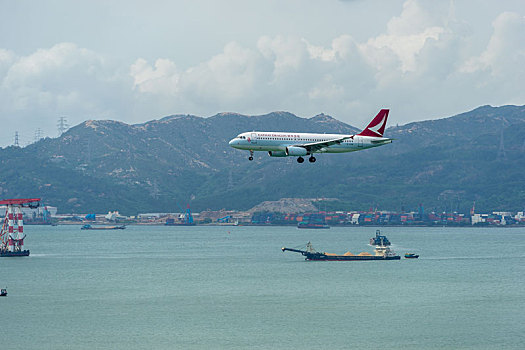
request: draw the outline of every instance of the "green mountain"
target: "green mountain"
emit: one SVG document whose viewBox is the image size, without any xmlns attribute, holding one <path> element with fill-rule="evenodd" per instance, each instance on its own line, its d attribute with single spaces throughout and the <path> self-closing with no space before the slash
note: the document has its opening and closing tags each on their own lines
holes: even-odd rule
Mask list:
<svg viewBox="0 0 525 350">
<path fill-rule="evenodd" d="M 176 115 L 135 125 L 112 121 L 91 120 L 75 126 L 56 139 L 45 139 L 24 148 L 8 147 L 0 150 L 0 189 L 3 198 L 42 197 L 45 203 L 59 207 L 59 212 L 104 212 L 115 209 L 125 214 L 178 211 L 188 203 L 197 211 L 208 209 L 247 209 L 263 201 L 291 197 L 315 197 L 340 198 L 337 202 L 324 204 L 333 209 L 367 209 L 372 206 L 394 210 L 415 208 L 420 203 L 430 209 L 467 211 L 475 200 L 477 210 L 522 210 L 525 204 L 525 141 L 525 106 L 496 107 L 485 106 L 450 118 L 412 123 L 387 129 L 385 135 L 395 139 L 394 143 L 375 149 L 339 155 L 321 154 L 315 164 L 298 164 L 294 158 L 271 158 L 259 151 L 252 162 L 247 161 L 248 153 L 230 148 L 227 142 L 239 133 L 249 130 L 345 133 L 355 133 L 358 129 L 325 115 L 305 119 L 286 112 L 276 112 L 259 116 L 248 116 L 231 113 L 223 113 L 207 118 L 185 115 Z M 395 114 L 391 114 L 391 122 L 395 122 Z"/>
</svg>

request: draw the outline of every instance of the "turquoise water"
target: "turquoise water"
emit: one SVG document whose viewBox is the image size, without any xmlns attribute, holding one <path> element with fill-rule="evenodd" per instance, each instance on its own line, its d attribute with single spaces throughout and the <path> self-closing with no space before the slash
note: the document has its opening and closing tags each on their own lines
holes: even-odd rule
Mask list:
<svg viewBox="0 0 525 350">
<path fill-rule="evenodd" d="M 367 243 L 375 233 L 374 227 L 334 228 L 327 230 L 299 230 L 293 227 L 129 227 L 125 230 L 107 231 L 84 231 L 78 226 L 41 227 L 26 226 L 26 247 L 32 251 L 29 258 L 0 258 L 0 286 L 8 286 L 9 297 L 0 299 L 3 320 L 1 349 L 294 349 L 298 348 L 343 349 L 355 348 L 424 349 L 521 349 L 525 340 L 525 228 L 382 228 L 398 253 L 415 252 L 421 255 L 419 260 L 347 262 L 306 262 L 300 254 L 280 251 L 281 246 L 295 247 L 311 241 L 317 250 L 335 253 L 373 251 Z"/>
</svg>

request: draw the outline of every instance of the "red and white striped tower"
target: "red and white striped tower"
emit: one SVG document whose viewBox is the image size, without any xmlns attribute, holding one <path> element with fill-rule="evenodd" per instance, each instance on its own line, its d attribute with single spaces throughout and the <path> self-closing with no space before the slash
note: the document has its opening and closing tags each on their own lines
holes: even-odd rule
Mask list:
<svg viewBox="0 0 525 350">
<path fill-rule="evenodd" d="M 22 207 L 38 208 L 40 200 L 39 198 L 33 198 L 31 199 L 16 199 L 0 200 L 0 205 L 6 205 L 7 207 L 5 220 L 0 231 L 0 254 L 6 251 L 18 253 L 22 252 L 21 256 L 25 256 L 29 255 L 29 251 L 23 251 L 24 239 L 25 238 L 23 224 L 23 218 Z M 0 255 L 1 256 L 7 256 L 5 255 Z"/>
<path fill-rule="evenodd" d="M 24 236 L 23 221 L 23 214 L 20 206 L 16 206 L 14 209 L 16 231 L 18 231 L 17 240 L 16 245 L 17 243 L 17 250 L 22 251 L 23 249 L 25 234 Z"/>
<path fill-rule="evenodd" d="M 14 215 L 17 215 L 16 225 L 17 225 L 18 234 L 18 238 L 21 239 L 24 233 L 23 224 L 23 214 L 20 207 L 15 207 L 15 211 L 18 212 Z"/>
<path fill-rule="evenodd" d="M 8 225 L 8 237 L 9 251 L 13 252 L 15 247 L 14 232 L 14 218 L 13 207 L 14 206 L 8 205 L 7 209 Z"/>
</svg>

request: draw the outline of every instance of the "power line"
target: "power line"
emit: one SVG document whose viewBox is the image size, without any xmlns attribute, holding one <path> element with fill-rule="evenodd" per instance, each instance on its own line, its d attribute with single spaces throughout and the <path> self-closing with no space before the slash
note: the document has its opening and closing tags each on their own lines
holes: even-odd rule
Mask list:
<svg viewBox="0 0 525 350">
<path fill-rule="evenodd" d="M 43 133 L 41 128 L 37 128 L 39 129 L 36 129 L 35 133 L 34 142 L 38 142 L 39 140 L 43 138 Z"/>
<path fill-rule="evenodd" d="M 61 136 L 64 132 L 68 130 L 69 126 L 67 122 L 67 121 L 66 117 L 60 117 L 58 121 L 57 125 L 59 136 Z"/>
</svg>

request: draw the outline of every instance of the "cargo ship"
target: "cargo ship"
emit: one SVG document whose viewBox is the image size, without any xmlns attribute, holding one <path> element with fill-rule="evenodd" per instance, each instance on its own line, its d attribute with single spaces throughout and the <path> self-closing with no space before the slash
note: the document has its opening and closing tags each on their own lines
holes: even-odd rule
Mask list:
<svg viewBox="0 0 525 350">
<path fill-rule="evenodd" d="M 310 214 L 307 219 L 307 220 L 299 222 L 297 226 L 300 229 L 329 229 L 330 227 L 326 222 L 326 218 L 324 214 Z"/>
<path fill-rule="evenodd" d="M 395 253 L 389 246 L 381 244 L 375 246 L 375 254 L 373 255 L 367 252 L 362 252 L 356 255 L 352 254 L 351 252 L 347 252 L 342 255 L 334 254 L 335 253 L 317 252 L 312 246 L 311 242 L 308 242 L 305 250 L 290 248 L 285 247 L 281 248 L 283 252 L 288 251 L 300 253 L 305 256 L 305 260 L 322 261 L 357 261 L 380 260 L 400 260 L 400 256 Z"/>
<path fill-rule="evenodd" d="M 305 223 L 301 222 L 296 226 L 300 229 L 329 229 L 330 227 L 330 226 L 324 223 Z"/>
<path fill-rule="evenodd" d="M 175 219 L 169 218 L 167 220 L 166 218 L 165 226 L 196 226 L 196 224 L 192 219 L 190 223 L 190 221 L 175 221 Z"/>
<path fill-rule="evenodd" d="M 81 227 L 82 230 L 108 230 L 121 229 L 125 229 L 126 227 L 125 225 L 119 226 L 94 226 L 87 224 Z"/>
</svg>

